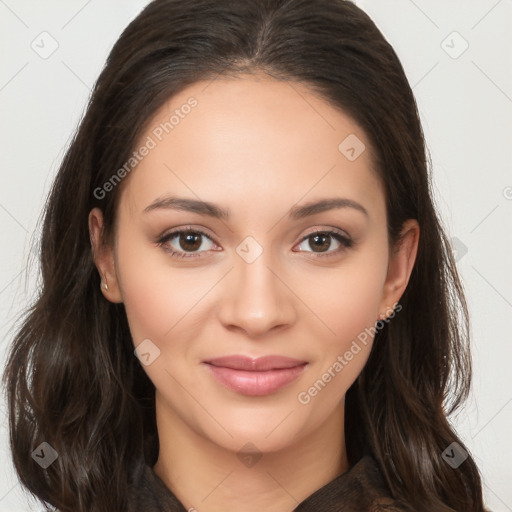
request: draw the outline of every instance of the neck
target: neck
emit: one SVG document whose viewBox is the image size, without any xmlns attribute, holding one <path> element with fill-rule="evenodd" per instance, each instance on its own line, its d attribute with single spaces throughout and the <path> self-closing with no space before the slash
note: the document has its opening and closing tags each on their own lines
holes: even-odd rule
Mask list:
<svg viewBox="0 0 512 512">
<path fill-rule="evenodd" d="M 156 401 L 157 423 L 160 445 L 159 458 L 153 470 L 188 510 L 204 512 L 223 512 L 227 510 L 237 510 L 245 512 L 254 512 L 264 510 L 268 512 L 291 512 L 305 499 L 348 469 L 344 437 L 344 402 L 337 408 L 327 421 L 304 437 L 288 444 L 281 449 L 270 453 L 250 453 L 250 448 L 237 452 L 218 445 L 190 428 L 162 402 L 162 397 L 157 393 Z"/>
</svg>

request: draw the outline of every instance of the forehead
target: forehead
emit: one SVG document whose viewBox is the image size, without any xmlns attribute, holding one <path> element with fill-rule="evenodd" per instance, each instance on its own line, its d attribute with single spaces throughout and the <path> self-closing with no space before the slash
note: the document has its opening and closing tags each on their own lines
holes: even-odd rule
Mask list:
<svg viewBox="0 0 512 512">
<path fill-rule="evenodd" d="M 126 180 L 123 194 L 134 212 L 140 211 L 159 195 L 174 193 L 228 205 L 234 212 L 276 203 L 293 204 L 302 198 L 306 201 L 327 194 L 345 195 L 377 207 L 384 205 L 382 187 L 373 169 L 370 143 L 362 129 L 347 115 L 299 83 L 275 80 L 265 75 L 251 75 L 196 83 L 169 99 L 149 121 L 134 150 L 145 146 L 149 148 Z"/>
</svg>

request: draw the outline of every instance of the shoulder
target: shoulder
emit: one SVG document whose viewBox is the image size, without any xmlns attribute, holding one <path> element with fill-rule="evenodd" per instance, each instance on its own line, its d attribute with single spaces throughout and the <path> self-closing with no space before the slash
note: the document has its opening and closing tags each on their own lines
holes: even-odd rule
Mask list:
<svg viewBox="0 0 512 512">
<path fill-rule="evenodd" d="M 350 471 L 353 482 L 358 484 L 360 491 L 368 495 L 368 512 L 411 512 L 410 508 L 404 504 L 399 502 L 393 498 L 388 487 L 382 472 L 375 458 L 369 455 L 365 455 L 357 464 L 352 467 Z"/>
<path fill-rule="evenodd" d="M 353 484 L 357 485 L 361 493 L 365 493 L 368 498 L 368 512 L 410 512 L 409 508 L 402 504 L 397 502 L 392 496 L 379 466 L 376 460 L 371 455 L 366 455 L 357 462 L 348 472 Z"/>
<path fill-rule="evenodd" d="M 336 512 L 340 510 L 347 512 L 409 512 L 411 511 L 397 503 L 392 497 L 377 463 L 373 457 L 367 455 L 362 458 L 347 471 L 311 495 L 296 508 L 294 512 L 316 512 L 320 510 L 324 512 Z"/>
<path fill-rule="evenodd" d="M 134 479 L 129 496 L 129 508 L 128 512 L 187 512 L 182 504 L 167 487 L 150 466 L 147 465 L 139 469 L 137 475 Z"/>
</svg>

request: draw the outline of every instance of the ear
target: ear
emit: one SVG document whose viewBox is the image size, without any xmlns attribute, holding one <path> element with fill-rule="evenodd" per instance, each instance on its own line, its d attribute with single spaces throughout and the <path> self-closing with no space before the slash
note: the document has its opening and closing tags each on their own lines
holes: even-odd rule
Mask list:
<svg viewBox="0 0 512 512">
<path fill-rule="evenodd" d="M 97 268 L 101 278 L 101 290 L 106 299 L 114 303 L 122 303 L 122 297 L 118 283 L 114 255 L 113 247 L 104 243 L 103 230 L 103 214 L 100 208 L 94 208 L 89 214 L 88 220 L 90 237 L 94 262 Z"/>
<path fill-rule="evenodd" d="M 399 301 L 407 286 L 416 258 L 418 246 L 420 231 L 418 222 L 414 219 L 408 219 L 403 225 L 400 238 L 397 243 L 392 249 L 388 266 L 388 271 L 385 283 L 383 289 L 383 294 L 379 309 L 380 313 L 379 318 L 383 319 L 387 317 L 392 313 L 394 305 Z"/>
</svg>

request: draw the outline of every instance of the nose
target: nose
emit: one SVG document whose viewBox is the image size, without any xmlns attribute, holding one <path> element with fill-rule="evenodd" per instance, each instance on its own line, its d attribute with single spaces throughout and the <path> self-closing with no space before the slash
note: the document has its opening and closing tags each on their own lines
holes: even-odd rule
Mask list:
<svg viewBox="0 0 512 512">
<path fill-rule="evenodd" d="M 267 252 L 263 252 L 255 261 L 249 263 L 236 254 L 234 268 L 230 273 L 223 293 L 219 310 L 219 318 L 224 327 L 230 330 L 241 330 L 247 337 L 258 338 L 273 330 L 284 329 L 292 325 L 296 318 L 296 308 L 294 303 L 293 286 L 280 276 L 281 272 L 274 262 L 268 257 Z"/>
</svg>

